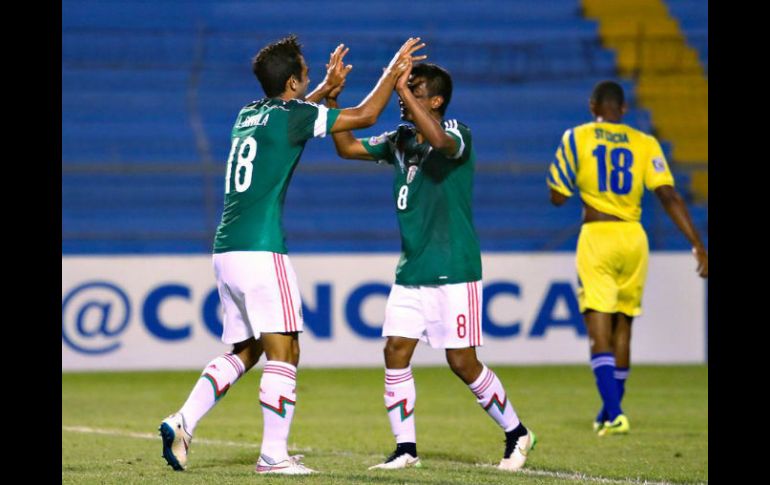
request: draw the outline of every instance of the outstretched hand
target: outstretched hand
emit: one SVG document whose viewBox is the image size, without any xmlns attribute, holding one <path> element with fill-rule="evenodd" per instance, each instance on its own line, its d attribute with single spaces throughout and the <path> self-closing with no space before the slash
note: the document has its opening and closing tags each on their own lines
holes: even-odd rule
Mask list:
<svg viewBox="0 0 770 485">
<path fill-rule="evenodd" d="M 415 52 L 425 47 L 426 43 L 420 43 L 420 37 L 415 38 L 409 38 L 402 46 L 392 59 L 386 69 L 386 72 L 390 73 L 394 78 L 398 79 L 407 69 L 411 71 L 411 67 L 414 62 L 420 61 L 426 59 L 428 55 L 412 56 Z"/>
<path fill-rule="evenodd" d="M 343 44 L 339 44 L 330 55 L 329 63 L 325 65 L 327 70 L 325 81 L 325 85 L 332 89 L 328 97 L 336 98 L 344 86 L 346 77 L 353 67 L 351 64 L 345 65 L 343 61 L 344 57 L 350 50 Z"/>
</svg>

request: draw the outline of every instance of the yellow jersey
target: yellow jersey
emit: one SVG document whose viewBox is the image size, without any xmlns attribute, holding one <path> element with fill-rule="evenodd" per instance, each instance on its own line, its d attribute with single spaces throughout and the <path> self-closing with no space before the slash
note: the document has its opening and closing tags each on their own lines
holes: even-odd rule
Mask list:
<svg viewBox="0 0 770 485">
<path fill-rule="evenodd" d="M 602 122 L 597 121 L 583 124 L 567 130 L 563 135 L 554 160 L 550 165 L 547 177 L 548 186 L 569 198 L 579 188 L 581 198 L 586 204 L 604 213 L 616 216 L 626 221 L 639 221 L 641 216 L 641 201 L 645 187 L 651 191 L 663 185 L 674 185 L 674 180 L 660 146 L 656 138 L 622 123 Z"/>
</svg>

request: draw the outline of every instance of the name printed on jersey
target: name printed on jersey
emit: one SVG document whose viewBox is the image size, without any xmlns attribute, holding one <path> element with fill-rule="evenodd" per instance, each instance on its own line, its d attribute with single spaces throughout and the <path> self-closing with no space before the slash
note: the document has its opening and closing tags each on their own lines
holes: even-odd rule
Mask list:
<svg viewBox="0 0 770 485">
<path fill-rule="evenodd" d="M 629 143 L 629 139 L 626 133 L 616 133 L 610 132 L 600 128 L 595 128 L 595 135 L 597 140 L 604 140 L 608 141 L 612 143 Z"/>
<path fill-rule="evenodd" d="M 237 125 L 236 128 L 242 128 L 258 126 L 266 126 L 269 119 L 269 113 L 260 113 L 255 115 L 250 116 Z"/>
</svg>

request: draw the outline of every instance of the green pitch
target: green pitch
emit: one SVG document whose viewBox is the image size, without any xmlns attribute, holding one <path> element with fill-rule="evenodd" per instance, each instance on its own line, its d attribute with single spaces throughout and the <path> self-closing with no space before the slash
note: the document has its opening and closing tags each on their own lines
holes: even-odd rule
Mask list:
<svg viewBox="0 0 770 485">
<path fill-rule="evenodd" d="M 382 369 L 324 370 L 300 369 L 298 376 L 297 405 L 289 443 L 291 452 L 305 454 L 304 464 L 322 472 L 310 477 L 256 477 L 253 471 L 261 439 L 261 411 L 258 401 L 259 369 L 251 370 L 200 423 L 196 431 L 186 472 L 173 472 L 161 457 L 161 442 L 156 430 L 162 419 L 179 408 L 198 377 L 198 372 L 68 373 L 62 375 L 62 483 L 221 484 L 226 483 L 313 484 L 492 484 L 613 483 L 658 482 L 685 483 L 708 482 L 708 371 L 706 366 L 634 366 L 623 405 L 631 423 L 631 435 L 600 438 L 591 433 L 592 420 L 601 405 L 588 364 L 581 366 L 494 367 L 524 423 L 538 434 L 538 444 L 527 464 L 527 472 L 511 475 L 493 469 L 503 452 L 503 433 L 475 402 L 475 396 L 446 368 L 414 368 L 417 389 L 416 414 L 418 448 L 424 468 L 392 471 L 367 471 L 367 467 L 381 461 L 394 447 L 382 399 L 383 377 Z"/>
</svg>

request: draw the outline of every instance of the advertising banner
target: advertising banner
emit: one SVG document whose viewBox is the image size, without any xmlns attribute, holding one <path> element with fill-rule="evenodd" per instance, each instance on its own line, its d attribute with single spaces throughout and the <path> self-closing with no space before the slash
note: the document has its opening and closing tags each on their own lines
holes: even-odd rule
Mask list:
<svg viewBox="0 0 770 485">
<path fill-rule="evenodd" d="M 221 342 L 221 312 L 210 255 L 142 255 L 109 257 L 79 256 L 62 257 L 62 370 L 200 369 L 213 357 L 231 349 Z M 484 346 L 477 350 L 481 360 L 492 365 L 517 364 L 588 363 L 589 345 L 576 297 L 577 280 L 572 253 L 487 253 L 483 255 L 483 318 Z M 302 367 L 347 367 L 382 366 L 384 340 L 380 336 L 386 300 L 393 283 L 398 254 L 298 254 L 289 256 L 298 276 L 306 330 L 300 337 Z M 633 321 L 632 363 L 701 363 L 706 361 L 706 285 L 695 273 L 695 261 L 689 253 L 652 253 L 643 303 L 644 314 Z M 444 352 L 419 344 L 412 363 L 416 364 L 445 364 Z"/>
</svg>

